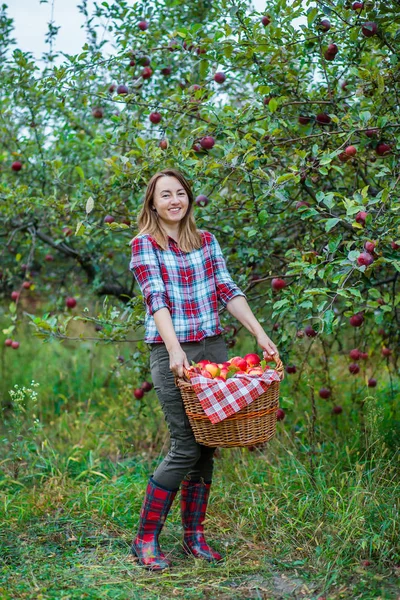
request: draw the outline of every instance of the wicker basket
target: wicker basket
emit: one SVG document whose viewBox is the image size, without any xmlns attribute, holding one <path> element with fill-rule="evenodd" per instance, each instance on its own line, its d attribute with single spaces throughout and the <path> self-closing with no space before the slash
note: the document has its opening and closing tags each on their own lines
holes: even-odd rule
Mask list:
<svg viewBox="0 0 400 600">
<path fill-rule="evenodd" d="M 194 391 L 190 382 L 183 378 L 175 378 L 176 384 L 180 389 L 185 409 L 196 440 L 200 444 L 213 447 L 241 447 L 261 444 L 269 440 L 276 434 L 276 412 L 279 405 L 279 382 L 275 381 L 271 383 L 267 390 L 249 405 L 219 423 L 213 424 L 205 413 Z M 284 375 L 283 363 L 276 357 L 276 369 L 282 381 Z"/>
</svg>

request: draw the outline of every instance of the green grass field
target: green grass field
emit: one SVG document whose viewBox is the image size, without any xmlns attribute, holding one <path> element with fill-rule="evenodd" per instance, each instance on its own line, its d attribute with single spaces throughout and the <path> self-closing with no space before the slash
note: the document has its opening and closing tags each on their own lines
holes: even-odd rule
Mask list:
<svg viewBox="0 0 400 600">
<path fill-rule="evenodd" d="M 120 364 L 115 357 L 133 351 L 122 344 L 95 346 L 87 342 L 47 343 L 23 336 L 20 350 L 3 350 L 1 369 L 4 411 L 1 435 L 0 478 L 0 599 L 157 599 L 171 598 L 247 599 L 258 598 L 399 599 L 399 506 L 400 490 L 398 441 L 400 429 L 395 412 L 398 391 L 387 376 L 375 390 L 343 386 L 342 415 L 332 416 L 330 402 L 315 399 L 316 421 L 313 425 L 309 374 L 294 393 L 293 379 L 286 377 L 281 387 L 285 421 L 278 423 L 277 436 L 261 450 L 221 449 L 218 454 L 206 528 L 208 540 L 227 557 L 221 566 L 212 566 L 184 556 L 180 548 L 181 530 L 178 500 L 173 507 L 159 541 L 174 563 L 172 570 L 161 574 L 150 573 L 137 566 L 130 555 L 130 544 L 136 529 L 145 486 L 149 475 L 168 449 L 168 435 L 154 391 L 138 401 L 131 395 L 139 376 L 133 361 Z M 336 383 L 341 381 L 344 367 L 338 360 L 333 371 Z"/>
</svg>

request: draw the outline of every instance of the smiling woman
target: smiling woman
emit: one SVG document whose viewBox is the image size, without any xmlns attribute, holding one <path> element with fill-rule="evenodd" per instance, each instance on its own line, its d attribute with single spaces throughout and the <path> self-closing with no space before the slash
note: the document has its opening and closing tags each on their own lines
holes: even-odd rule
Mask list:
<svg viewBox="0 0 400 600">
<path fill-rule="evenodd" d="M 212 479 L 214 447 L 197 444 L 184 408 L 180 389 L 175 384 L 174 375 L 182 377 L 184 368 L 189 368 L 191 361 L 197 362 L 206 359 L 219 363 L 226 362 L 228 355 L 219 318 L 218 306 L 219 302 L 253 334 L 266 353 L 272 355 L 278 351 L 251 311 L 244 294 L 231 278 L 218 242 L 211 232 L 197 230 L 193 215 L 193 195 L 189 184 L 181 173 L 173 169 L 167 169 L 155 174 L 148 184 L 142 209 L 138 217 L 139 233 L 131 242 L 132 250 L 130 269 L 135 275 L 146 303 L 145 340 L 151 349 L 150 364 L 152 378 L 170 433 L 171 449 L 149 480 L 140 516 L 139 530 L 132 546 L 132 552 L 146 568 L 159 571 L 169 568 L 170 562 L 160 550 L 158 537 L 179 487 L 182 483 L 181 500 L 184 534 L 184 548 L 187 553 L 211 562 L 222 560 L 221 555 L 210 547 L 204 539 L 203 526 Z"/>
<path fill-rule="evenodd" d="M 197 229 L 193 214 L 193 208 L 194 198 L 190 186 L 180 172 L 174 169 L 166 169 L 154 174 L 148 184 L 143 205 L 138 217 L 139 235 L 150 234 L 164 251 L 168 248 L 168 236 L 174 239 L 185 253 L 202 247 L 201 237 Z"/>
</svg>

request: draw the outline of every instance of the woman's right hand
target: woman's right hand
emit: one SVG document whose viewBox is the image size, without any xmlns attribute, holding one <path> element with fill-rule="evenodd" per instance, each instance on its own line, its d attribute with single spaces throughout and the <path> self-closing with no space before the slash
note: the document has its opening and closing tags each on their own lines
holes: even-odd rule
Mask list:
<svg viewBox="0 0 400 600">
<path fill-rule="evenodd" d="M 183 377 L 184 373 L 183 369 L 185 368 L 189 369 L 190 365 L 186 355 L 181 346 L 180 345 L 169 350 L 170 364 L 170 368 L 174 374 L 179 377 Z"/>
</svg>

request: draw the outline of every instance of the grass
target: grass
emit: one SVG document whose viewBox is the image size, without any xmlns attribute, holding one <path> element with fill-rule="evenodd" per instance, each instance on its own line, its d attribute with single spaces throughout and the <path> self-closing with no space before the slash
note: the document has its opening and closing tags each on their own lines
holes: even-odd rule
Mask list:
<svg viewBox="0 0 400 600">
<path fill-rule="evenodd" d="M 329 402 L 314 399 L 315 422 L 308 385 L 302 384 L 294 394 L 294 383 L 287 377 L 282 385 L 282 402 L 287 414 L 272 441 L 261 449 L 220 449 L 218 454 L 206 528 L 208 540 L 227 557 L 221 566 L 205 564 L 184 556 L 180 548 L 181 530 L 178 500 L 174 504 L 159 540 L 175 565 L 169 572 L 154 575 L 137 566 L 129 553 L 147 479 L 168 449 L 168 437 L 162 414 L 153 391 L 137 402 L 130 392 L 145 375 L 135 365 L 134 355 L 113 346 L 100 346 L 44 344 L 33 339 L 3 356 L 3 386 L 7 408 L 1 434 L 0 477 L 0 597 L 4 599 L 137 599 L 180 598 L 239 599 L 266 598 L 390 599 L 399 598 L 399 505 L 400 491 L 398 441 L 399 428 L 395 418 L 396 402 L 390 400 L 393 382 L 385 381 L 372 397 L 366 389 L 343 388 L 343 413 L 333 419 Z M 339 383 L 344 369 L 338 360 L 332 374 Z M 115 359 L 122 352 L 127 358 L 123 365 Z"/>
</svg>

